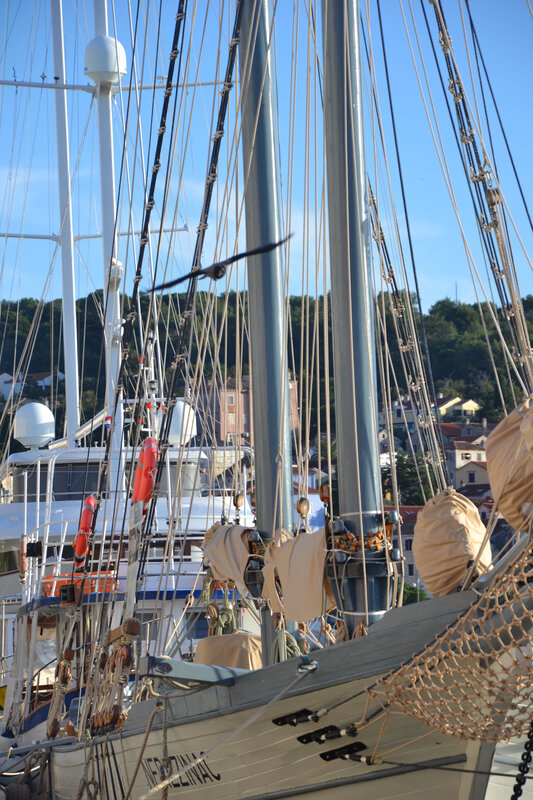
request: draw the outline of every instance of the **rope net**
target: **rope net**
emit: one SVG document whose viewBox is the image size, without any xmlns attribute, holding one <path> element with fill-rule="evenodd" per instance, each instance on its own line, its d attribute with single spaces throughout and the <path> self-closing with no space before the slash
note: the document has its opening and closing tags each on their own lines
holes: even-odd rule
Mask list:
<svg viewBox="0 0 533 800">
<path fill-rule="evenodd" d="M 472 606 L 421 652 L 397 670 L 377 682 L 368 692 L 380 703 L 422 720 L 429 726 L 446 734 L 484 742 L 499 742 L 524 735 L 529 729 L 533 696 L 532 636 L 533 628 L 533 545 L 531 541 L 508 569 L 492 583 Z"/>
</svg>

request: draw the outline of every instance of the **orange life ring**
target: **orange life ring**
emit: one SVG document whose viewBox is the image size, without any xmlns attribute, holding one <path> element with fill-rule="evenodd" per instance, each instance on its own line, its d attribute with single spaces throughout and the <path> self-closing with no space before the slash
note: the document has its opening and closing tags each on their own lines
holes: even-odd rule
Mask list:
<svg viewBox="0 0 533 800">
<path fill-rule="evenodd" d="M 91 494 L 86 498 L 80 520 L 79 529 L 73 543 L 74 553 L 74 562 L 77 568 L 81 568 L 84 564 L 89 548 L 89 542 L 91 529 L 96 503 L 95 497 Z"/>
<path fill-rule="evenodd" d="M 145 507 L 150 500 L 153 492 L 157 468 L 158 450 L 157 442 L 153 437 L 149 437 L 143 443 L 135 476 L 131 501 L 132 505 L 141 500 Z"/>
</svg>

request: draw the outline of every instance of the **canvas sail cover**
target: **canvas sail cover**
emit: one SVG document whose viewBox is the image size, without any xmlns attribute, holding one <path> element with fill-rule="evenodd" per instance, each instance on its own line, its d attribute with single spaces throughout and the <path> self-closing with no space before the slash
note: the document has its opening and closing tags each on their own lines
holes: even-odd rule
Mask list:
<svg viewBox="0 0 533 800">
<path fill-rule="evenodd" d="M 486 531 L 475 505 L 467 498 L 450 488 L 430 500 L 418 515 L 413 543 L 413 552 L 417 569 L 428 591 L 434 596 L 441 596 L 455 592 L 465 577 L 471 561 L 475 559 L 483 543 Z M 478 574 L 488 570 L 492 559 L 489 541 L 486 543 L 480 556 L 477 567 Z"/>
<path fill-rule="evenodd" d="M 224 581 L 230 580 L 234 582 L 239 592 L 244 595 L 248 592 L 244 580 L 244 573 L 247 562 L 250 555 L 248 545 L 247 534 L 250 529 L 239 525 L 218 525 L 213 531 L 214 526 L 207 532 L 204 546 L 204 562 L 210 566 L 212 574 L 215 580 Z"/>
<path fill-rule="evenodd" d="M 261 636 L 244 631 L 237 631 L 231 634 L 210 636 L 199 641 L 194 657 L 194 662 L 221 666 L 254 670 L 262 668 L 262 657 Z"/>
<path fill-rule="evenodd" d="M 294 537 L 284 531 L 285 536 L 277 537 L 279 545 L 274 541 L 269 544 L 265 553 L 263 596 L 268 599 L 274 612 L 283 611 L 287 619 L 301 622 L 313 619 L 323 614 L 326 606 L 324 586 L 324 565 L 326 554 L 325 531 L 322 529 L 312 533 L 303 532 Z M 276 572 L 280 582 L 282 591 L 281 601 L 276 587 L 275 578 Z"/>
<path fill-rule="evenodd" d="M 527 526 L 527 520 L 533 509 L 533 397 L 529 397 L 494 429 L 487 439 L 486 446 L 487 467 L 490 485 L 498 509 L 512 527 L 516 530 L 524 530 Z"/>
<path fill-rule="evenodd" d="M 264 581 L 262 596 L 269 601 L 273 613 L 283 612 L 288 620 L 306 621 L 322 615 L 325 608 L 324 582 L 323 578 L 326 553 L 325 530 L 311 533 L 302 532 L 296 536 L 285 530 L 278 531 L 273 541 L 268 543 L 264 555 L 263 577 Z M 247 537 L 249 528 L 237 525 L 219 525 L 213 527 L 207 532 L 204 543 L 204 561 L 210 568 L 215 580 L 234 582 L 239 592 L 244 595 L 248 592 L 244 579 L 244 572 L 250 555 Z M 282 587 L 281 599 L 276 586 L 276 576 Z"/>
</svg>

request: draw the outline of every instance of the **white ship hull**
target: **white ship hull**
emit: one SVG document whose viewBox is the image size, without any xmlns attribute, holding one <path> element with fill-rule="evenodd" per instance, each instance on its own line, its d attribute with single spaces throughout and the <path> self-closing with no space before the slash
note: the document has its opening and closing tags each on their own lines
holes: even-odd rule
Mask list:
<svg viewBox="0 0 533 800">
<path fill-rule="evenodd" d="M 231 733 L 254 713 L 253 709 L 179 725 L 173 720 L 167 731 L 168 754 L 174 778 L 169 785 L 168 798 L 196 796 L 207 800 L 297 797 L 321 791 L 320 798 L 361 797 L 365 799 L 399 797 L 444 799 L 470 797 L 471 776 L 461 772 L 466 768 L 475 769 L 479 750 L 458 739 L 432 734 L 402 749 L 390 758 L 413 766 L 368 766 L 349 760 L 324 761 L 319 754 L 346 743 L 346 739 L 321 744 L 301 744 L 297 737 L 320 726 L 310 722 L 300 726 L 281 729 L 272 723 L 272 718 L 302 707 L 333 704 L 347 694 L 355 692 L 363 684 L 350 683 L 343 686 L 304 695 L 289 702 L 282 701 L 269 709 L 268 716 L 259 719 L 231 740 Z M 140 728 L 128 736 L 113 736 L 98 741 L 90 755 L 87 747 L 55 749 L 52 761 L 55 797 L 59 800 L 71 800 L 76 796 L 85 768 L 85 758 L 90 759 L 89 775 L 95 773 L 103 799 L 125 798 L 139 761 L 140 765 L 131 796 L 135 798 L 143 797 L 161 781 L 160 769 L 164 752 L 162 725 L 157 724 L 143 749 L 145 731 Z M 390 718 L 386 737 L 387 749 L 404 745 L 407 740 L 422 736 L 427 730 L 423 724 L 401 715 Z M 357 702 L 349 703 L 328 717 L 328 724 L 341 725 L 364 711 L 364 697 Z M 377 722 L 371 731 L 358 737 L 368 744 L 370 754 L 382 727 Z M 218 748 L 197 764 L 197 759 L 212 747 Z M 455 767 L 457 772 L 431 768 Z M 461 795 L 461 784 L 468 784 L 468 790 Z M 228 738 L 227 744 L 218 744 Z"/>
<path fill-rule="evenodd" d="M 297 680 L 297 659 L 237 677 L 232 685 L 212 685 L 198 692 L 171 691 L 165 696 L 166 710 L 155 711 L 158 701 L 155 697 L 132 706 L 122 732 L 95 738 L 92 744 L 55 745 L 51 761 L 54 796 L 58 800 L 73 800 L 83 778 L 96 780 L 103 800 L 125 798 L 133 782 L 130 798 L 141 798 L 153 791 L 161 780 L 161 767 L 167 755 L 174 776 L 169 784 L 168 798 L 192 796 L 215 800 L 245 798 L 268 800 L 319 793 L 322 798 L 362 797 L 366 800 L 403 797 L 441 799 L 485 797 L 488 776 L 474 774 L 483 761 L 490 765 L 494 746 L 475 744 L 430 730 L 421 722 L 403 714 L 386 712 L 365 692 L 375 679 L 408 658 L 419 641 L 425 641 L 452 621 L 472 598 L 469 592 L 401 610 L 394 621 L 376 625 L 369 636 L 317 652 L 318 670 L 306 675 L 274 703 L 270 702 Z M 342 729 L 355 724 L 358 734 L 305 744 L 297 738 L 333 726 Z M 305 710 L 331 709 L 316 722 L 307 720 L 296 725 L 277 725 L 272 720 Z M 377 759 L 372 765 L 348 758 L 322 759 L 322 754 L 360 742 L 359 756 Z M 403 637 L 396 636 L 401 619 Z M 428 606 L 433 606 L 433 616 L 427 617 Z"/>
</svg>

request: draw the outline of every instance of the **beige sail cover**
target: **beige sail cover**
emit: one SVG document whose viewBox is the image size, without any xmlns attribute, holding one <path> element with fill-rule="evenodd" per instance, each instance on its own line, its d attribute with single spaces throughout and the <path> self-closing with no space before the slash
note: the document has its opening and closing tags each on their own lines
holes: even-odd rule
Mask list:
<svg viewBox="0 0 533 800">
<path fill-rule="evenodd" d="M 231 634 L 210 636 L 199 641 L 194 656 L 194 662 L 221 666 L 254 670 L 262 668 L 262 658 L 261 637 L 256 634 L 249 633 L 245 631 L 237 631 Z"/>
<path fill-rule="evenodd" d="M 311 533 L 302 532 L 295 537 L 288 534 L 280 546 L 270 543 L 265 553 L 265 558 L 263 596 L 270 601 L 271 608 L 275 612 L 282 610 L 288 620 L 307 621 L 319 616 L 324 612 L 326 605 L 324 586 L 324 564 L 326 555 L 325 532 L 322 530 Z M 276 571 L 282 587 L 282 599 L 281 604 L 274 580 Z"/>
<path fill-rule="evenodd" d="M 533 398 L 529 397 L 500 423 L 489 435 L 486 442 L 486 451 L 488 475 L 494 499 L 498 509 L 512 527 L 516 530 L 523 530 L 527 525 L 527 519 L 532 510 L 533 498 Z"/>
<path fill-rule="evenodd" d="M 273 613 L 283 613 L 283 604 L 277 589 L 276 580 L 277 570 L 274 555 L 276 550 L 284 543 L 294 539 L 293 534 L 284 529 L 279 529 L 276 533 L 273 540 L 267 544 L 264 556 L 264 565 L 262 569 L 263 579 L 262 597 L 268 601 L 270 608 Z"/>
<path fill-rule="evenodd" d="M 476 557 L 482 545 L 486 530 L 475 505 L 467 498 L 450 488 L 430 500 L 418 514 L 413 543 L 413 552 L 417 569 L 428 591 L 434 596 L 439 596 L 454 593 L 466 576 L 469 562 Z M 489 570 L 492 557 L 488 541 L 480 556 L 477 567 L 478 574 Z"/>
<path fill-rule="evenodd" d="M 210 566 L 212 574 L 215 580 L 225 581 L 230 580 L 234 582 L 239 592 L 244 595 L 248 591 L 244 582 L 244 572 L 249 556 L 247 534 L 250 529 L 239 525 L 219 525 L 215 531 L 211 528 L 209 541 L 204 541 L 204 562 Z"/>
</svg>

